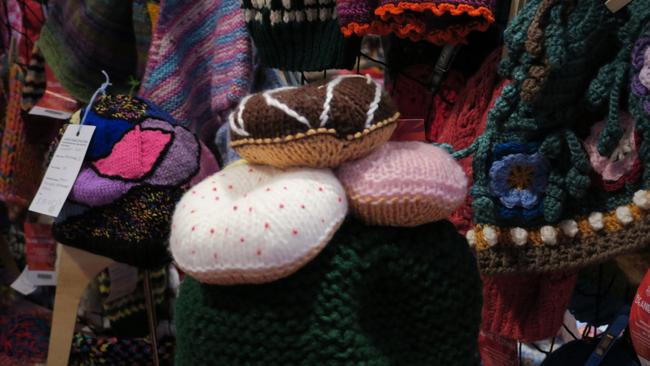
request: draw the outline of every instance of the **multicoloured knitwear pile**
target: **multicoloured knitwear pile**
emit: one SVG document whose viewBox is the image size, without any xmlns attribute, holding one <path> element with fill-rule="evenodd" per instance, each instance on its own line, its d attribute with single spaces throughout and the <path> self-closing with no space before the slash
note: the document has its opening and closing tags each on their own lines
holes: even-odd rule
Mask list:
<svg viewBox="0 0 650 366">
<path fill-rule="evenodd" d="M 122 95 L 114 96 L 107 95 L 99 99 L 92 107 L 81 112 L 87 114 L 85 123 L 96 127 L 83 165 L 66 203 L 53 228 L 55 238 L 62 243 L 73 246 L 129 264 L 140 267 L 154 267 L 169 261 L 166 242 L 169 234 L 171 217 L 176 203 L 186 189 L 218 170 L 217 163 L 209 150 L 187 129 L 177 125 L 171 117 L 147 100 Z"/>
</svg>

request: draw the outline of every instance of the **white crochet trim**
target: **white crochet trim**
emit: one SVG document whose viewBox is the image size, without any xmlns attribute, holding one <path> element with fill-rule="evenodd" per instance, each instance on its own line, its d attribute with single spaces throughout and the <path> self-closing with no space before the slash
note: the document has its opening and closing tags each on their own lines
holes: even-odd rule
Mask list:
<svg viewBox="0 0 650 366">
<path fill-rule="evenodd" d="M 621 223 L 625 225 L 629 224 L 633 222 L 634 218 L 631 211 L 629 207 L 625 206 L 621 206 L 616 209 L 616 216 L 617 218 Z"/>
<path fill-rule="evenodd" d="M 470 230 L 466 232 L 466 238 L 470 247 L 473 248 L 475 247 L 477 243 L 476 238 L 476 233 L 474 230 Z"/>
<path fill-rule="evenodd" d="M 483 230 L 483 237 L 488 245 L 491 247 L 495 246 L 498 242 L 498 235 L 495 229 L 491 227 L 485 227 Z"/>
<path fill-rule="evenodd" d="M 557 244 L 557 232 L 555 228 L 547 225 L 548 226 L 543 226 L 540 230 L 540 232 L 541 238 L 544 243 L 549 245 L 553 245 Z"/>
<path fill-rule="evenodd" d="M 560 222 L 559 226 L 563 233 L 567 236 L 572 238 L 576 236 L 578 234 L 579 230 L 577 222 L 573 220 L 565 220 L 561 222 Z"/>
<path fill-rule="evenodd" d="M 525 229 L 518 227 L 514 228 L 513 227 L 510 231 L 512 241 L 516 244 L 516 245 L 521 246 L 526 244 L 528 240 L 528 233 Z"/>
<path fill-rule="evenodd" d="M 274 107 L 283 111 L 284 113 L 293 118 L 297 121 L 307 126 L 307 128 L 311 128 L 311 126 L 308 119 L 278 100 L 273 97 L 272 94 L 286 90 L 295 89 L 295 87 L 284 87 L 265 92 L 262 94 L 268 106 Z"/>
<path fill-rule="evenodd" d="M 649 192 L 645 190 L 640 190 L 634 193 L 633 200 L 634 204 L 638 206 L 640 208 L 644 210 L 646 210 L 650 209 L 650 201 Z"/>
<path fill-rule="evenodd" d="M 591 226 L 594 230 L 598 231 L 604 228 L 603 214 L 599 212 L 594 212 L 593 214 L 592 212 L 588 218 L 588 221 Z"/>
</svg>

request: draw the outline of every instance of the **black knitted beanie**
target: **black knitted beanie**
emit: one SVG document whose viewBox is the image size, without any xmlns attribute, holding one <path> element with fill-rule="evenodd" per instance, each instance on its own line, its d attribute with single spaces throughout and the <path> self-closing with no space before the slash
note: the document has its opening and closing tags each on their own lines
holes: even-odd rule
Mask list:
<svg viewBox="0 0 650 366">
<path fill-rule="evenodd" d="M 356 59 L 360 45 L 360 39 L 356 37 L 345 39 L 338 26 L 335 0 L 268 0 L 264 1 L 256 0 L 241 0 L 248 28 L 262 62 L 265 66 L 292 71 L 318 71 L 328 69 L 352 68 Z"/>
<path fill-rule="evenodd" d="M 188 277 L 183 281 L 176 307 L 178 345 L 175 365 L 283 365 L 418 365 L 478 365 L 477 341 L 480 319 L 481 299 L 480 280 L 475 262 L 466 242 L 447 220 L 410 228 L 369 227 L 350 219 L 340 229 L 329 244 L 314 260 L 294 274 L 282 280 L 262 285 L 215 286 L 202 284 Z"/>
</svg>

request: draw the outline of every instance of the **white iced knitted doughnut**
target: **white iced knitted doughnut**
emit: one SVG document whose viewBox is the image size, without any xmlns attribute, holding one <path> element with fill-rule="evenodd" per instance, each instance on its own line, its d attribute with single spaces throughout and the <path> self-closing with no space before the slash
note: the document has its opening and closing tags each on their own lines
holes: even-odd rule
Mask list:
<svg viewBox="0 0 650 366">
<path fill-rule="evenodd" d="M 173 257 L 180 268 L 203 283 L 228 285 L 233 284 L 249 284 L 270 282 L 290 275 L 314 258 L 329 241 L 344 219 L 348 209 L 348 205 L 343 187 L 329 169 L 300 168 L 283 170 L 267 166 L 240 164 L 232 166 L 206 179 L 187 192 L 178 204 L 173 217 L 170 244 Z"/>
</svg>

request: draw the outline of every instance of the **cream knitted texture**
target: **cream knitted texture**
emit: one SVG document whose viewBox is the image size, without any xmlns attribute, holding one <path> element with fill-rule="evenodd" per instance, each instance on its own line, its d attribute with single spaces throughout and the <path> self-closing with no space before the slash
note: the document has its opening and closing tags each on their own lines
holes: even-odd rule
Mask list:
<svg viewBox="0 0 650 366">
<path fill-rule="evenodd" d="M 354 213 L 367 223 L 379 225 L 398 226 L 415 226 L 445 218 L 462 203 L 467 192 L 467 178 L 458 163 L 443 149 L 419 142 L 398 142 L 390 141 L 364 158 L 343 164 L 336 173 L 346 190 Z"/>
<path fill-rule="evenodd" d="M 332 172 L 327 169 L 290 169 L 285 171 L 266 166 L 257 166 L 244 163 L 231 166 L 225 170 L 206 179 L 188 192 L 178 204 L 173 219 L 170 243 L 172 254 L 179 267 L 201 282 L 213 284 L 237 284 L 270 282 L 291 274 L 315 257 L 329 241 L 347 214 L 348 205 L 343 188 Z"/>
</svg>

